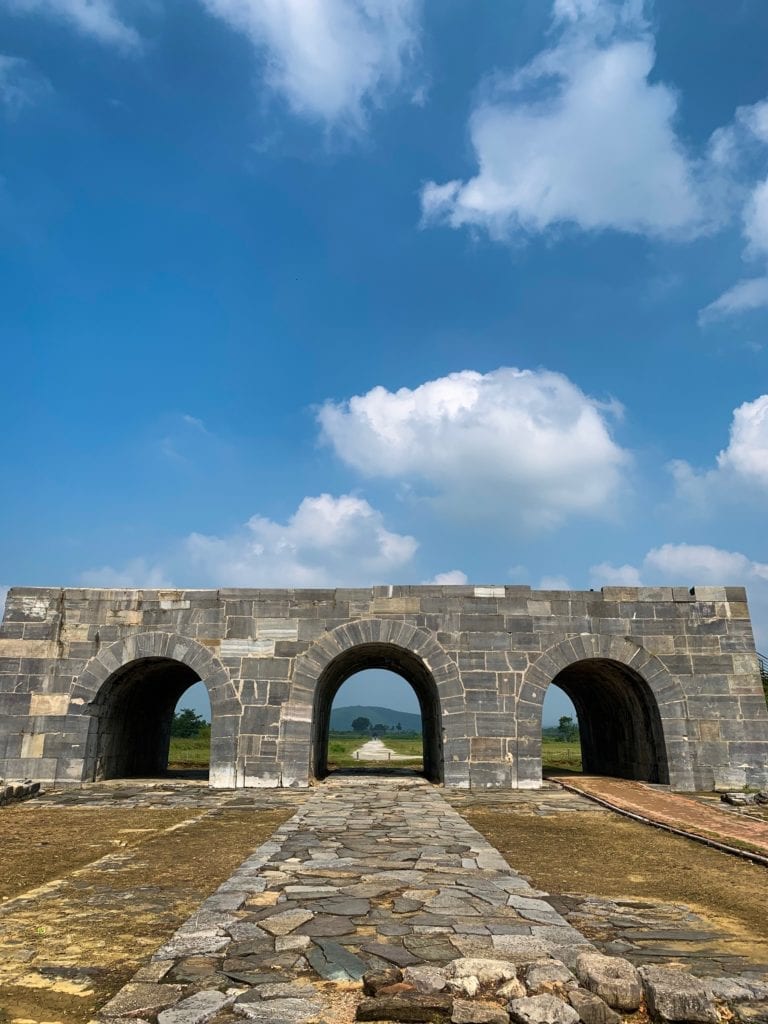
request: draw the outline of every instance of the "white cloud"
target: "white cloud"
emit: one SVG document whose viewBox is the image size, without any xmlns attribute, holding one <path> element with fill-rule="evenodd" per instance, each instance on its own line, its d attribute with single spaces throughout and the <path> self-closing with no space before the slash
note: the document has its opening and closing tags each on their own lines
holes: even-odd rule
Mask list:
<svg viewBox="0 0 768 1024">
<path fill-rule="evenodd" d="M 572 589 L 569 580 L 565 577 L 561 575 L 545 575 L 540 580 L 537 589 L 544 590 L 566 591 Z"/>
<path fill-rule="evenodd" d="M 172 578 L 176 585 L 192 586 L 265 587 L 303 587 L 368 585 L 385 582 L 408 566 L 417 548 L 416 539 L 387 530 L 381 513 L 363 499 L 352 495 L 323 495 L 305 498 L 285 524 L 255 515 L 237 531 L 221 536 L 192 533 L 165 559 L 155 565 L 138 558 L 119 571 L 108 566 L 84 573 L 81 578 L 83 585 L 105 587 L 166 587 Z"/>
<path fill-rule="evenodd" d="M 402 84 L 418 48 L 420 0 L 202 0 L 208 10 L 248 37 L 258 51 L 265 53 L 266 64 L 265 75 L 268 85 L 285 99 L 293 113 L 358 129 L 363 126 L 369 109 L 380 104 L 384 95 Z"/>
<path fill-rule="evenodd" d="M 728 584 L 741 583 L 749 579 L 768 582 L 768 564 L 759 563 L 738 552 L 733 552 L 708 545 L 691 545 L 682 543 L 663 545 L 648 552 L 644 560 L 644 570 L 657 578 L 689 580 L 693 583 Z"/>
<path fill-rule="evenodd" d="M 731 470 L 739 476 L 762 486 L 768 487 L 768 393 L 751 402 L 745 402 L 734 411 L 728 447 L 717 456 L 718 468 L 723 471 Z"/>
<path fill-rule="evenodd" d="M 746 586 L 758 647 L 764 650 L 768 650 L 768 564 L 752 560 L 745 554 L 708 545 L 676 544 L 668 543 L 647 552 L 640 567 L 628 565 L 613 567 L 607 563 L 592 567 L 590 573 L 594 586 L 611 585 L 675 585 L 688 587 L 697 585 Z"/>
<path fill-rule="evenodd" d="M 613 567 L 610 563 L 604 562 L 591 567 L 590 572 L 591 583 L 596 587 L 606 586 L 642 586 L 639 569 L 628 564 Z"/>
<path fill-rule="evenodd" d="M 137 32 L 120 19 L 111 0 L 0 0 L 0 5 L 13 12 L 24 13 L 40 13 L 65 21 L 84 35 L 90 36 L 105 44 L 111 44 L 127 48 L 139 46 L 140 38 Z"/>
<path fill-rule="evenodd" d="M 413 537 L 390 532 L 385 528 L 382 515 L 363 499 L 351 495 L 333 496 L 306 497 L 285 525 L 256 515 L 235 534 L 222 538 L 193 533 L 185 542 L 185 550 L 191 567 L 203 577 L 228 586 L 298 586 L 351 585 L 387 582 L 391 573 L 401 570 L 413 557 L 418 544 Z"/>
<path fill-rule="evenodd" d="M 739 313 L 768 307 L 768 274 L 766 276 L 742 280 L 738 282 L 702 310 L 699 315 L 699 323 L 704 325 L 713 321 Z"/>
<path fill-rule="evenodd" d="M 463 571 L 456 569 L 436 574 L 432 579 L 424 581 L 425 585 L 433 584 L 440 585 L 464 585 L 468 583 L 468 577 Z"/>
<path fill-rule="evenodd" d="M 148 589 L 170 587 L 172 584 L 163 566 L 153 565 L 143 558 L 136 558 L 128 562 L 125 566 L 118 568 L 108 565 L 86 571 L 80 575 L 79 581 L 81 585 L 88 587 L 118 589 L 144 588 Z"/>
<path fill-rule="evenodd" d="M 746 243 L 744 255 L 746 259 L 764 259 L 768 254 L 768 177 L 758 177 L 756 167 L 765 167 L 768 154 L 768 99 L 752 105 L 738 108 L 732 123 L 714 132 L 710 146 L 710 156 L 714 164 L 720 164 L 730 175 L 731 202 L 742 205 L 742 231 Z M 699 323 L 703 325 L 738 314 L 768 307 L 768 273 L 740 280 L 699 312 Z"/>
<path fill-rule="evenodd" d="M 502 368 L 487 374 L 466 370 L 393 393 L 380 386 L 340 404 L 327 402 L 318 413 L 323 435 L 343 461 L 366 475 L 417 481 L 436 494 L 440 506 L 468 519 L 494 518 L 535 527 L 555 524 L 570 514 L 605 514 L 615 499 L 630 457 L 611 437 L 607 418 L 621 411 L 617 404 L 605 405 L 588 396 L 561 373 Z"/>
<path fill-rule="evenodd" d="M 755 186 L 747 202 L 744 212 L 744 233 L 748 243 L 748 251 L 753 255 L 768 255 L 768 177 Z"/>
<path fill-rule="evenodd" d="M 692 234 L 704 228 L 705 210 L 695 164 L 688 157 L 673 127 L 678 105 L 674 91 L 662 83 L 649 81 L 655 58 L 653 40 L 638 3 L 611 4 L 597 0 L 557 0 L 554 18 L 562 30 L 558 42 L 511 76 L 495 78 L 490 84 L 490 97 L 477 105 L 470 118 L 470 134 L 479 170 L 469 181 L 429 182 L 422 191 L 423 222 L 484 228 L 495 240 L 542 232 L 559 225 L 572 224 L 584 230 L 613 230 L 657 236 Z"/>
<path fill-rule="evenodd" d="M 682 460 L 675 460 L 669 467 L 675 480 L 677 493 L 696 504 L 703 505 L 716 498 L 732 498 L 741 496 L 745 488 L 768 489 L 768 393 L 750 402 L 746 402 L 734 410 L 730 431 L 728 446 L 718 454 L 715 468 L 701 472 Z"/>
<path fill-rule="evenodd" d="M 0 108 L 4 108 L 7 115 L 12 118 L 17 116 L 21 111 L 37 102 L 50 88 L 50 83 L 32 68 L 28 61 L 16 57 L 0 54 Z"/>
</svg>

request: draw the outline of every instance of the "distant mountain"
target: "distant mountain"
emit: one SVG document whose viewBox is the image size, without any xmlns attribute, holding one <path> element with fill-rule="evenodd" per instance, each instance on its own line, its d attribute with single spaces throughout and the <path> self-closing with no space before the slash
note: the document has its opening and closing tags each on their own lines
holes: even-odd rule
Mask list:
<svg viewBox="0 0 768 1024">
<path fill-rule="evenodd" d="M 352 721 L 359 717 L 368 718 L 372 725 L 383 724 L 394 730 L 399 722 L 403 731 L 421 732 L 421 716 L 417 714 L 380 707 L 368 706 L 332 707 L 330 726 L 332 730 L 341 731 L 351 731 Z"/>
</svg>

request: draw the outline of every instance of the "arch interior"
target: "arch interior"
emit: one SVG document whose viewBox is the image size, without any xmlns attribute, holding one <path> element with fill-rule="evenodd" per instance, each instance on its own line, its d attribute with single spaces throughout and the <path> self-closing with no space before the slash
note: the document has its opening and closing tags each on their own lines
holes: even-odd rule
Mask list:
<svg viewBox="0 0 768 1024">
<path fill-rule="evenodd" d="M 649 686 L 637 672 L 625 665 L 606 659 L 585 659 L 563 669 L 551 682 L 566 693 L 576 709 L 581 739 L 583 772 L 664 784 L 670 781 L 661 717 L 655 698 Z"/>
<path fill-rule="evenodd" d="M 371 643 L 357 646 L 337 656 L 322 672 L 316 685 L 313 714 L 312 755 L 312 770 L 315 778 L 323 778 L 329 773 L 327 760 L 331 710 L 336 693 L 347 679 L 361 671 L 369 669 L 384 669 L 399 675 L 412 686 L 420 707 L 422 731 L 424 774 L 430 781 L 442 782 L 443 772 L 442 731 L 438 691 L 430 672 L 421 660 L 411 652 L 391 644 Z"/>
<path fill-rule="evenodd" d="M 133 661 L 117 670 L 104 682 L 90 711 L 97 719 L 96 751 L 93 774 L 94 779 L 154 776 L 166 772 L 173 716 L 179 698 L 191 686 L 200 681 L 198 674 L 186 664 L 165 657 L 147 657 Z"/>
</svg>

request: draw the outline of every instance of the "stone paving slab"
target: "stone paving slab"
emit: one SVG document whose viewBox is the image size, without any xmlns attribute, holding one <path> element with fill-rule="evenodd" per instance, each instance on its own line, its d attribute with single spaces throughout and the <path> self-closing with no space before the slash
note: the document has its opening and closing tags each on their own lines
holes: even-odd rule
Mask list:
<svg viewBox="0 0 768 1024">
<path fill-rule="evenodd" d="M 728 977 L 745 974 L 760 979 L 768 978 L 768 965 L 731 951 L 735 938 L 716 923 L 704 919 L 689 906 L 651 900 L 607 898 L 566 894 L 553 898 L 552 902 L 569 922 L 586 933 L 601 952 L 626 959 L 638 966 L 656 963 L 667 966 L 675 964 L 696 975 L 712 977 Z"/>
<path fill-rule="evenodd" d="M 322 1009 L 321 988 L 313 999 L 297 994 L 297 985 L 358 980 L 368 970 L 424 965 L 441 966 L 458 957 L 498 957 L 522 964 L 551 956 L 570 964 L 589 944 L 522 876 L 423 779 L 369 779 L 325 782 L 199 909 L 132 979 L 142 998 L 171 1006 L 200 991 L 219 991 L 225 996 L 224 1012 L 255 1020 L 305 1020 Z M 125 989 L 100 1011 L 100 1021 L 121 1020 L 125 1015 Z M 263 1005 L 265 987 L 288 986 L 269 998 L 270 1010 Z"/>
<path fill-rule="evenodd" d="M 592 776 L 570 776 L 559 780 L 563 785 L 616 809 L 634 814 L 653 822 L 679 829 L 690 835 L 710 840 L 715 839 L 726 845 L 747 846 L 768 858 L 768 822 L 742 816 L 737 816 L 695 798 L 672 792 L 667 788 L 629 780 Z"/>
</svg>

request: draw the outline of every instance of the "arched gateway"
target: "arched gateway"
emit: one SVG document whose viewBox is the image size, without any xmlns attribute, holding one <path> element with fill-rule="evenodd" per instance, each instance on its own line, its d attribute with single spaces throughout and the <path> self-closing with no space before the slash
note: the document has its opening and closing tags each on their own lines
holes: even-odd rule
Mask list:
<svg viewBox="0 0 768 1024">
<path fill-rule="evenodd" d="M 730 587 L 666 588 L 605 588 L 600 592 L 533 591 L 526 587 L 434 586 L 357 589 L 172 591 L 168 590 L 11 589 L 0 631 L 0 778 L 28 777 L 60 785 L 157 771 L 165 762 L 170 719 L 178 696 L 191 684 L 202 680 L 210 696 L 212 719 L 211 786 L 303 786 L 324 775 L 330 710 L 335 693 L 349 676 L 365 668 L 387 668 L 407 679 L 420 701 L 424 731 L 425 772 L 431 780 L 454 788 L 535 787 L 541 784 L 541 712 L 547 686 L 558 685 L 571 697 L 579 715 L 586 771 L 664 783 L 686 790 L 768 784 L 768 720 L 744 590 Z"/>
</svg>

